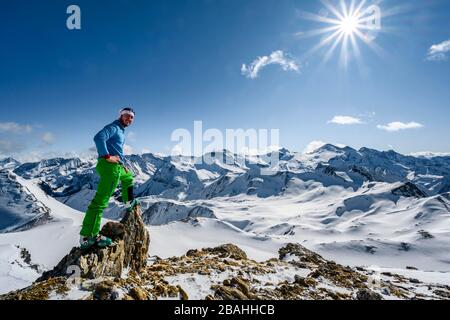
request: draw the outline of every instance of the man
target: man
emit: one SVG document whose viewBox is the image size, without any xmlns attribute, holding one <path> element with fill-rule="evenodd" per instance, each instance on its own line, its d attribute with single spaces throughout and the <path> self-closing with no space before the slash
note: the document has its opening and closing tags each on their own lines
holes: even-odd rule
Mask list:
<svg viewBox="0 0 450 320">
<path fill-rule="evenodd" d="M 119 181 L 121 182 L 122 199 L 129 212 L 137 203 L 133 194 L 133 175 L 124 165 L 125 161 L 123 149 L 125 138 L 125 128 L 130 126 L 134 122 L 135 113 L 132 108 L 123 108 L 119 113 L 119 119 L 106 126 L 99 132 L 95 135 L 94 139 L 99 157 L 96 170 L 100 177 L 96 195 L 89 206 L 84 219 L 82 228 L 80 232 L 80 245 L 82 249 L 87 249 L 95 245 L 101 248 L 107 247 L 112 244 L 112 239 L 99 235 L 100 227 L 104 209 L 107 207 L 110 199 L 118 185 Z"/>
</svg>

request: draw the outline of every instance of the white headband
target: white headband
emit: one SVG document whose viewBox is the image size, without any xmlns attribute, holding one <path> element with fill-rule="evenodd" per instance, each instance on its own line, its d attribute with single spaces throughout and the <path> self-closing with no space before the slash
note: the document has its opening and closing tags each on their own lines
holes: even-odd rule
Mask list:
<svg viewBox="0 0 450 320">
<path fill-rule="evenodd" d="M 135 115 L 132 111 L 126 110 L 122 110 L 124 111 L 121 111 L 119 115 L 121 116 L 124 115 L 130 115 L 134 117 Z"/>
</svg>

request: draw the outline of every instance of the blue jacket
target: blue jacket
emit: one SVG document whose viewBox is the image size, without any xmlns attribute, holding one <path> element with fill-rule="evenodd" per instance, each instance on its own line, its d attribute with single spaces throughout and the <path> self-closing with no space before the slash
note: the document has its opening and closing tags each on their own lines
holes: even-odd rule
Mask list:
<svg viewBox="0 0 450 320">
<path fill-rule="evenodd" d="M 125 140 L 125 129 L 118 119 L 114 121 L 114 122 L 106 126 L 99 132 L 95 135 L 94 140 L 100 158 L 107 155 L 118 156 L 121 158 L 122 163 L 125 163 L 123 148 Z"/>
</svg>

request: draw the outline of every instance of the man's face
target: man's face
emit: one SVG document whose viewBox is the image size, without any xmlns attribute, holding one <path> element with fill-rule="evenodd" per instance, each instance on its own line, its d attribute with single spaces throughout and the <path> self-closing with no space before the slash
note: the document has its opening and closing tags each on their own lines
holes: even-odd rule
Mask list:
<svg viewBox="0 0 450 320">
<path fill-rule="evenodd" d="M 134 116 L 133 115 L 125 114 L 121 116 L 120 120 L 125 127 L 127 127 L 131 125 L 132 124 L 134 120 Z"/>
</svg>

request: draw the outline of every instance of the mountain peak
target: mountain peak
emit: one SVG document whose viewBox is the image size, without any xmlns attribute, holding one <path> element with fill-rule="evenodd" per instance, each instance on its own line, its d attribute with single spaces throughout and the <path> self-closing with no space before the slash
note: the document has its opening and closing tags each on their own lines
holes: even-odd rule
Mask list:
<svg viewBox="0 0 450 320">
<path fill-rule="evenodd" d="M 352 148 L 348 146 L 342 145 L 336 145 L 328 143 L 316 149 L 314 152 L 325 151 L 335 152 L 344 151 L 357 151 Z"/>
</svg>

